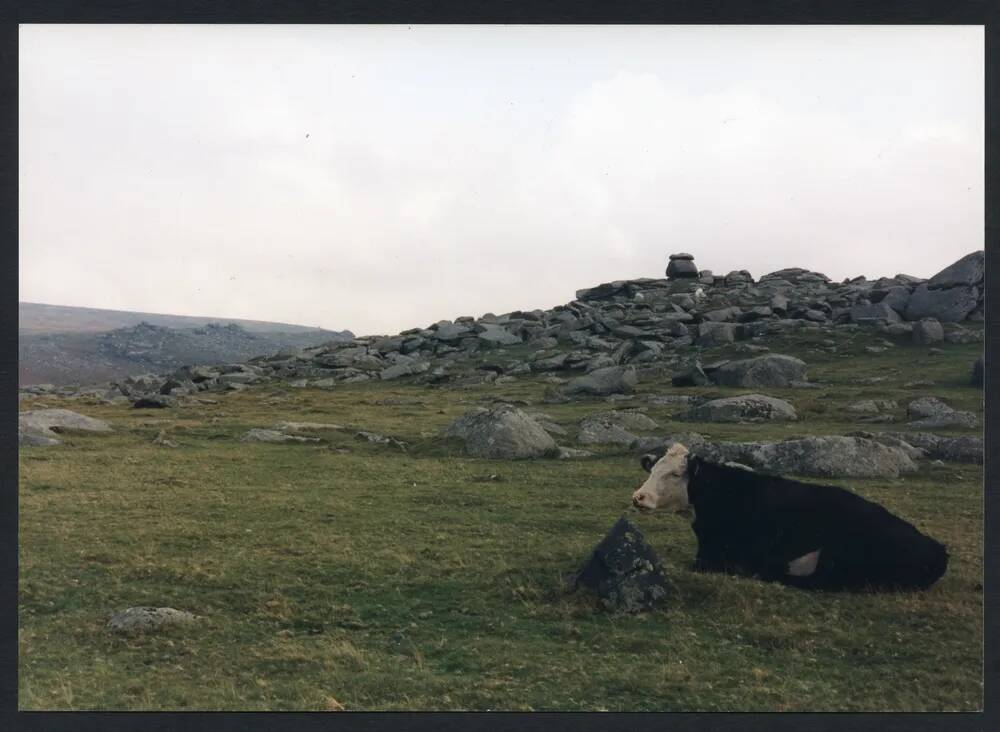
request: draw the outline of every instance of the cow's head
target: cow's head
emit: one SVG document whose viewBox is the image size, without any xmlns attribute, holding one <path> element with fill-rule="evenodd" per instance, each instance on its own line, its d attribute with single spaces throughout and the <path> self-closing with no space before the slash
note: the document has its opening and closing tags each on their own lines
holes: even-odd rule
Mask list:
<svg viewBox="0 0 1000 732">
<path fill-rule="evenodd" d="M 675 443 L 657 460 L 655 455 L 646 455 L 640 460 L 642 467 L 651 474 L 640 488 L 635 491 L 632 497 L 633 505 L 641 510 L 661 509 L 678 512 L 682 511 L 689 507 L 688 490 L 688 449 L 680 443 Z"/>
</svg>

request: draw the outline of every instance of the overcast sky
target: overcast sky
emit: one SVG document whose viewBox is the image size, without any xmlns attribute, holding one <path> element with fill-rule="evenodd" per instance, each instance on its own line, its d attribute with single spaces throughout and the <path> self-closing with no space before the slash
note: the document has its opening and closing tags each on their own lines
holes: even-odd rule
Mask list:
<svg viewBox="0 0 1000 732">
<path fill-rule="evenodd" d="M 848 276 L 930 275 L 983 244 L 984 84 L 982 27 L 626 26 L 27 26 L 20 31 L 20 301 L 280 321 L 372 334 L 393 332 L 457 316 L 554 306 L 573 300 L 575 290 L 615 279 L 663 276 L 670 252 L 690 251 L 699 267 L 720 273 L 746 268 L 756 277 L 790 265 L 814 269 L 838 280 Z"/>
</svg>

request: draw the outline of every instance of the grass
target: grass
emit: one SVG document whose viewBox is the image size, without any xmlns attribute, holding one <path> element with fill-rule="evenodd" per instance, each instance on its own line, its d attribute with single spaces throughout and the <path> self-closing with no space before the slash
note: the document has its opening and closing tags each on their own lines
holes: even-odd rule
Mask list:
<svg viewBox="0 0 1000 732">
<path fill-rule="evenodd" d="M 36 397 L 21 407 L 66 406 L 113 423 L 111 435 L 67 435 L 64 446 L 20 451 L 19 708 L 26 710 L 691 710 L 974 710 L 982 708 L 982 466 L 925 463 L 919 473 L 901 479 L 834 481 L 883 504 L 950 546 L 949 572 L 927 592 L 894 594 L 814 594 L 748 579 L 691 573 L 696 539 L 681 516 L 631 514 L 668 568 L 673 594 L 663 610 L 636 617 L 608 616 L 585 594 L 567 592 L 566 580 L 628 505 L 629 495 L 644 477 L 634 457 L 621 449 L 597 448 L 593 459 L 510 462 L 466 458 L 434 436 L 450 419 L 496 396 L 528 400 L 571 432 L 558 442 L 572 446 L 580 418 L 613 407 L 602 400 L 542 404 L 546 383 L 533 377 L 498 386 L 452 389 L 390 383 L 344 385 L 328 391 L 270 387 L 216 396 L 217 404 L 153 411 Z M 859 424 L 842 407 L 864 397 L 906 400 L 929 393 L 982 415 L 982 392 L 966 383 L 980 346 L 943 344 L 940 356 L 901 341 L 881 354 L 863 351 L 882 336 L 861 331 L 836 335 L 837 353 L 826 351 L 825 335 L 801 334 L 768 343 L 773 351 L 802 356 L 822 390 L 765 390 L 796 405 L 800 422 L 774 425 L 724 425 L 683 422 L 676 407 L 647 407 L 663 433 L 696 430 L 717 439 L 762 439 L 901 427 Z M 165 605 L 204 615 L 205 621 L 189 628 L 128 638 L 110 635 L 103 627 L 109 612 L 135 605 Z M 320 445 L 242 444 L 236 438 L 250 427 L 267 427 L 280 420 L 337 422 L 349 430 L 323 433 Z M 635 406 L 656 393 L 736 394 L 748 391 L 715 387 L 673 390 L 667 378 L 642 382 Z M 397 436 L 412 446 L 408 452 L 354 440 L 352 428 Z M 172 450 L 151 443 L 161 429 L 181 447 Z M 933 379 L 934 387 L 905 388 L 914 379 Z M 704 355 L 705 362 L 734 353 L 732 347 Z M 862 383 L 869 376 L 887 377 L 875 386 Z"/>
</svg>

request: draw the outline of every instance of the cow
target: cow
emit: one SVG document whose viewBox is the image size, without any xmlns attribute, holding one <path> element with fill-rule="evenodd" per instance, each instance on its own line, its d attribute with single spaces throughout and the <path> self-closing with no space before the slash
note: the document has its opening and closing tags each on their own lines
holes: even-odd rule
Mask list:
<svg viewBox="0 0 1000 732">
<path fill-rule="evenodd" d="M 663 455 L 647 454 L 639 461 L 650 477 L 633 493 L 632 504 L 641 511 L 663 509 L 679 513 L 692 508 L 698 548 L 693 568 L 697 571 L 718 572 L 757 577 L 805 589 L 836 590 L 925 589 L 939 579 L 947 569 L 948 553 L 943 545 L 880 506 L 844 489 L 763 474 L 733 463 L 717 464 L 693 455 L 681 443 L 674 443 Z"/>
</svg>

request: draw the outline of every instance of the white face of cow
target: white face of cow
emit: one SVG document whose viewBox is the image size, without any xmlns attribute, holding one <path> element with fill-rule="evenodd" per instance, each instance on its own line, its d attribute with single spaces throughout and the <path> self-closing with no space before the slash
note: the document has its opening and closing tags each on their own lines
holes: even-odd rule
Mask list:
<svg viewBox="0 0 1000 732">
<path fill-rule="evenodd" d="M 689 507 L 687 460 L 689 450 L 681 443 L 676 443 L 652 466 L 648 479 L 632 496 L 633 505 L 642 510 L 660 509 L 678 512 Z"/>
</svg>

